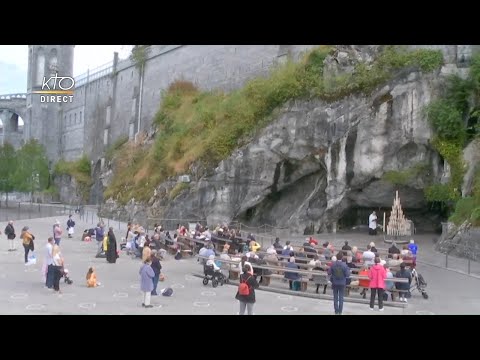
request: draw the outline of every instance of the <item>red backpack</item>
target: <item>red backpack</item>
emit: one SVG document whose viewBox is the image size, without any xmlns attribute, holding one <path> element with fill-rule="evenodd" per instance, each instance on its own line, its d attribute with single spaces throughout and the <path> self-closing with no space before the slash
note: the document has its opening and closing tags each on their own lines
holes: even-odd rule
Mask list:
<svg viewBox="0 0 480 360">
<path fill-rule="evenodd" d="M 239 284 L 238 291 L 239 295 L 248 296 L 250 293 L 250 289 L 247 283 L 249 278 L 252 276 L 249 276 L 243 283 L 241 279 Z"/>
</svg>

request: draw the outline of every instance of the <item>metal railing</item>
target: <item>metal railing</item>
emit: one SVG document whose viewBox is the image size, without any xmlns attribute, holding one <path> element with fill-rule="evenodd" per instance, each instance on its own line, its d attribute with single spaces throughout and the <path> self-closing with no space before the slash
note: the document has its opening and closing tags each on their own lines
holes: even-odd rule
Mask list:
<svg viewBox="0 0 480 360">
<path fill-rule="evenodd" d="M 38 218 L 61 216 L 69 215 L 75 213 L 76 206 L 59 204 L 45 204 L 11 201 L 6 202 L 5 200 L 0 200 L 0 221 L 18 220 L 22 220 Z"/>
<path fill-rule="evenodd" d="M 105 76 L 112 74 L 113 70 L 113 61 L 112 61 L 88 71 L 87 72 L 75 77 L 75 87 L 78 87 L 87 84 Z"/>
<path fill-rule="evenodd" d="M 28 94 L 26 93 L 15 93 L 11 94 L 6 94 L 0 95 L 0 100 L 7 100 L 22 99 L 26 99 L 26 98 Z"/>
</svg>

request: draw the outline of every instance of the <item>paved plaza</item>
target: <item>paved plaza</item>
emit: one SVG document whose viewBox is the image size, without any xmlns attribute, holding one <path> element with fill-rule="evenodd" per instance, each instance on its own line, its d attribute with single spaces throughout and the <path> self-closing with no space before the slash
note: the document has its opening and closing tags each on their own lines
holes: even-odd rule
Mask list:
<svg viewBox="0 0 480 360">
<path fill-rule="evenodd" d="M 23 226 L 28 225 L 36 238 L 35 243 L 37 259 L 37 265 L 25 266 L 23 260 L 23 249 L 20 239 L 16 239 L 17 252 L 7 252 L 7 240 L 3 234 L 0 238 L 0 314 L 114 314 L 119 315 L 142 314 L 161 314 L 165 315 L 184 314 L 214 314 L 235 315 L 238 311 L 238 302 L 234 298 L 237 287 L 232 285 L 214 288 L 210 285 L 204 286 L 201 279 L 192 275 L 202 271 L 195 258 L 177 261 L 170 257 L 161 263 L 167 280 L 159 283 L 159 288 L 171 287 L 175 290 L 172 297 L 151 297 L 154 308 L 146 309 L 141 306 L 142 298 L 139 289 L 139 274 L 140 260 L 134 260 L 122 253 L 116 264 L 108 264 L 105 259 L 95 259 L 96 242 L 86 243 L 80 241 L 82 230 L 93 225 L 83 223 L 77 218 L 76 234 L 73 239 L 63 238 L 61 246 L 73 284 L 68 285 L 61 281 L 62 295 L 57 295 L 44 287 L 41 271 L 47 237 L 51 234 L 53 222 L 58 218 L 64 228 L 67 217 L 20 220 L 14 224 L 18 235 Z M 406 307 L 386 307 L 383 313 L 371 312 L 366 304 L 346 302 L 344 306 L 344 315 L 458 314 L 480 314 L 480 279 L 422 263 L 417 268 L 428 282 L 429 300 L 424 300 L 418 292 L 413 295 Z M 257 302 L 254 309 L 256 315 L 270 314 L 289 315 L 331 315 L 333 311 L 332 301 L 257 290 Z M 86 288 L 85 276 L 89 266 L 97 268 L 97 276 L 102 285 L 98 288 Z M 120 230 L 115 229 L 118 243 L 125 232 L 124 224 L 119 224 Z M 351 239 L 351 244 L 362 244 L 371 238 L 367 236 L 357 242 Z M 343 239 L 337 234 L 335 241 L 341 243 Z M 1 222 L 2 233 L 6 224 Z"/>
</svg>

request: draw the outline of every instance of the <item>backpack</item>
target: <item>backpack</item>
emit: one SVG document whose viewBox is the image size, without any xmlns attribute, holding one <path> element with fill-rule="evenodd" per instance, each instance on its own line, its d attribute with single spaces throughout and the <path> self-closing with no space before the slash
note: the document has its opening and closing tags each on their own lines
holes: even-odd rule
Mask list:
<svg viewBox="0 0 480 360">
<path fill-rule="evenodd" d="M 247 282 L 250 277 L 248 277 L 247 280 L 246 280 L 242 282 L 241 280 L 238 289 L 238 291 L 239 295 L 248 296 L 250 293 L 250 289 L 247 283 Z"/>
<path fill-rule="evenodd" d="M 332 276 L 332 278 L 336 280 L 342 280 L 346 277 L 345 276 L 343 269 L 341 265 L 335 264 L 336 265 L 332 266 L 332 272 L 331 270 Z"/>
</svg>

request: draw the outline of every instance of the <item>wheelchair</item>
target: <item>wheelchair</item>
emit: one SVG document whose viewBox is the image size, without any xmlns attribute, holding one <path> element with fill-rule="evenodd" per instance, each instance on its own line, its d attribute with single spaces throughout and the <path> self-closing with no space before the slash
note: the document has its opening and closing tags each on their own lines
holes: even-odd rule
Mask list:
<svg viewBox="0 0 480 360">
<path fill-rule="evenodd" d="M 213 265 L 204 265 L 204 272 L 203 285 L 207 286 L 209 281 L 213 282 L 212 283 L 213 288 L 216 288 L 219 284 L 222 286 L 229 281 L 228 280 L 225 276 L 224 276 L 220 270 L 216 271 L 214 269 Z"/>
</svg>

